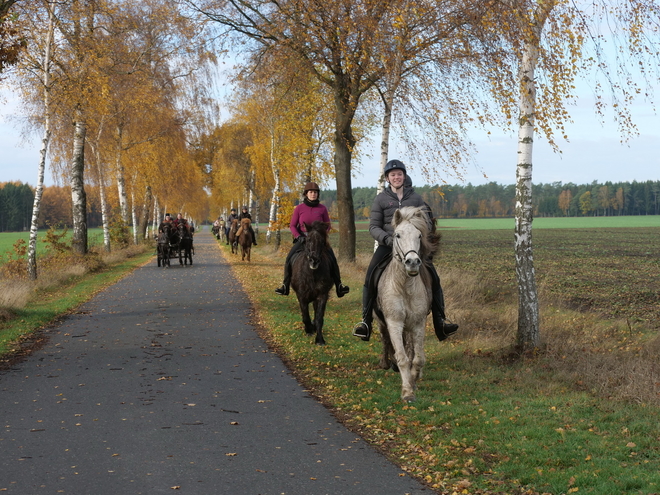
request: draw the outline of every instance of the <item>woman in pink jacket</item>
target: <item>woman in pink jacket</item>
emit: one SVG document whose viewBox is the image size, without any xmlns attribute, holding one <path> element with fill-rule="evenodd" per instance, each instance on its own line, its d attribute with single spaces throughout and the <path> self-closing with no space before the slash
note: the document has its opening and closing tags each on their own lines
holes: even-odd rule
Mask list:
<svg viewBox="0 0 660 495">
<path fill-rule="evenodd" d="M 309 182 L 305 185 L 303 202 L 296 206 L 293 213 L 290 224 L 290 229 L 294 239 L 294 243 L 286 258 L 284 272 L 284 279 L 282 285 L 274 291 L 280 295 L 289 295 L 291 276 L 291 261 L 295 254 L 304 250 L 304 244 L 306 224 L 310 225 L 315 221 L 321 221 L 330 224 L 330 220 L 327 208 L 319 202 L 319 186 L 313 182 Z M 349 287 L 342 285 L 339 266 L 332 248 L 328 244 L 328 253 L 332 268 L 334 281 L 336 286 L 337 297 L 341 298 L 350 291 Z"/>
</svg>

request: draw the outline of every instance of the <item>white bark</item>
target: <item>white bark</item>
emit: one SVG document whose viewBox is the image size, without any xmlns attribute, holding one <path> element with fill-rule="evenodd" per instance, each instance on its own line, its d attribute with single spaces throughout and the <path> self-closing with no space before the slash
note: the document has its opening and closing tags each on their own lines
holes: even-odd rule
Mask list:
<svg viewBox="0 0 660 495">
<path fill-rule="evenodd" d="M 121 161 L 123 142 L 123 131 L 121 127 L 117 127 L 117 146 L 115 152 L 115 166 L 116 170 L 118 194 L 120 206 L 121 217 L 127 227 L 129 224 L 128 201 L 125 183 L 125 172 Z"/>
<path fill-rule="evenodd" d="M 277 249 L 279 248 L 281 241 L 280 229 L 275 230 L 274 226 L 276 225 L 278 216 L 280 192 L 281 187 L 280 178 L 280 173 L 278 168 L 274 167 L 273 172 L 275 182 L 271 199 L 269 218 L 269 224 L 267 234 L 266 233 L 267 242 L 270 243 L 274 232 L 275 234 L 275 245 Z"/>
<path fill-rule="evenodd" d="M 105 180 L 103 172 L 104 168 L 102 165 L 102 157 L 99 149 L 99 145 L 104 126 L 104 120 L 102 117 L 95 140 L 90 140 L 90 147 L 94 155 L 96 164 L 99 188 L 101 208 L 104 245 L 105 252 L 111 252 L 111 247 L 107 198 L 105 186 Z"/>
<path fill-rule="evenodd" d="M 538 297 L 533 259 L 532 232 L 533 215 L 532 192 L 532 167 L 536 98 L 536 89 L 535 72 L 538 61 L 540 39 L 544 24 L 548 14 L 554 6 L 555 0 L 539 2 L 525 42 L 520 72 L 519 131 L 517 168 L 516 175 L 516 222 L 514 236 L 515 243 L 514 250 L 519 299 L 517 339 L 517 344 L 522 351 L 529 351 L 539 347 L 541 342 L 540 338 Z"/>
<path fill-rule="evenodd" d="M 109 221 L 108 209 L 104 177 L 103 174 L 103 168 L 101 162 L 101 157 L 97 147 L 95 149 L 99 186 L 99 190 L 101 207 L 102 221 L 104 245 L 105 252 L 111 252 Z"/>
<path fill-rule="evenodd" d="M 134 191 L 131 191 L 131 213 L 133 229 L 133 240 L 135 245 L 139 244 L 138 234 L 137 229 L 138 224 L 137 215 L 136 205 Z"/>
<path fill-rule="evenodd" d="M 40 153 L 40 159 L 38 169 L 38 176 L 34 199 L 29 240 L 28 244 L 27 263 L 27 267 L 28 275 L 31 280 L 37 280 L 36 246 L 38 231 L 38 221 L 43 193 L 46 157 L 51 135 L 50 122 L 50 67 L 53 45 L 55 19 L 54 21 L 54 9 L 49 4 L 49 22 L 43 64 L 44 107 L 45 111 L 44 120 L 44 131 Z"/>
<path fill-rule="evenodd" d="M 70 172 L 70 183 L 72 199 L 73 232 L 72 241 L 72 247 L 74 252 L 82 255 L 87 253 L 87 226 L 86 193 L 84 187 L 84 153 L 86 130 L 86 125 L 82 120 L 82 116 L 79 110 L 74 126 L 73 153 Z"/>
</svg>

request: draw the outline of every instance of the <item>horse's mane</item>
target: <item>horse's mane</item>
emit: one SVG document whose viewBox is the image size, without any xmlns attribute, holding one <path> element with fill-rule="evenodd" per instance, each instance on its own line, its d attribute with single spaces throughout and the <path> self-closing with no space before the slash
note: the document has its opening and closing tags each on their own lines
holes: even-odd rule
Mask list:
<svg viewBox="0 0 660 495">
<path fill-rule="evenodd" d="M 328 237 L 329 223 L 318 220 L 316 220 L 311 224 L 305 224 L 306 229 L 308 234 L 315 231 L 322 235 L 322 238 L 325 244 L 329 244 L 329 235 Z"/>
<path fill-rule="evenodd" d="M 396 229 L 397 226 L 406 221 L 410 223 L 421 232 L 422 236 L 421 243 L 420 256 L 424 261 L 431 257 L 437 252 L 439 237 L 435 233 L 435 228 L 430 225 L 429 218 L 426 207 L 403 207 L 396 212 L 392 220 L 392 226 Z"/>
</svg>

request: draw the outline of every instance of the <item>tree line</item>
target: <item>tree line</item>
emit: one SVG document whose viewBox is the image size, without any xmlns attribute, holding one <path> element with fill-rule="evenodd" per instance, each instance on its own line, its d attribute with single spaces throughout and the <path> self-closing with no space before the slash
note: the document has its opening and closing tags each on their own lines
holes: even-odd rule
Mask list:
<svg viewBox="0 0 660 495">
<path fill-rule="evenodd" d="M 595 181 L 590 184 L 554 183 L 533 185 L 534 211 L 536 217 L 650 215 L 660 215 L 660 181 L 601 183 Z M 427 185 L 415 187 L 415 191 L 423 197 L 437 218 L 484 218 L 513 217 L 515 213 L 515 186 L 492 182 L 484 185 Z M 34 188 L 28 184 L 9 182 L 0 184 L 0 232 L 29 230 L 34 198 Z M 68 187 L 50 186 L 44 188 L 41 210 L 38 223 L 40 229 L 56 226 L 72 227 L 71 196 Z M 377 193 L 377 187 L 358 187 L 352 189 L 354 205 L 355 220 L 368 220 L 372 203 Z M 90 229 L 102 226 L 102 220 L 99 187 L 87 186 L 88 205 L 87 214 L 87 224 Z M 333 218 L 337 218 L 338 211 L 336 190 L 323 190 L 319 198 L 328 208 Z M 258 209 L 267 212 L 271 206 L 267 197 Z M 119 218 L 119 211 L 115 210 L 114 216 Z"/>
<path fill-rule="evenodd" d="M 13 232 L 30 230 L 35 192 L 35 188 L 30 185 L 19 182 L 0 183 L 0 232 Z M 60 186 L 48 186 L 43 189 L 42 204 L 38 219 L 38 229 L 47 229 L 53 226 L 59 228 L 71 228 L 73 224 L 72 213 L 72 200 L 69 188 Z M 88 203 L 86 219 L 88 228 L 97 228 L 103 225 L 100 200 L 98 187 L 86 186 L 86 192 Z M 118 209 L 112 216 L 118 217 Z"/>
<path fill-rule="evenodd" d="M 651 215 L 660 215 L 660 181 L 649 181 L 640 182 L 611 182 L 576 185 L 571 183 L 554 182 L 550 184 L 533 184 L 534 217 L 591 216 Z M 515 216 L 515 185 L 505 185 L 492 182 L 482 185 L 427 185 L 415 187 L 415 191 L 422 196 L 437 218 L 494 218 Z M 352 189 L 356 220 L 368 220 L 372 203 L 377 193 L 377 187 L 362 187 Z M 336 190 L 323 190 L 320 195 L 320 199 L 329 209 L 331 213 L 336 213 Z"/>
</svg>

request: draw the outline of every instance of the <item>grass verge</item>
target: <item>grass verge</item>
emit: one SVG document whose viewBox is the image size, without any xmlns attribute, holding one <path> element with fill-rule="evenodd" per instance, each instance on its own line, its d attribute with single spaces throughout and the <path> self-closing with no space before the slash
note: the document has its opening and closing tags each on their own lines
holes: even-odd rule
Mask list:
<svg viewBox="0 0 660 495">
<path fill-rule="evenodd" d="M 275 252 L 263 245 L 253 251 L 252 263 L 242 263 L 224 246 L 220 247 L 255 306 L 255 322 L 271 345 L 280 353 L 301 381 L 345 423 L 382 451 L 405 471 L 442 494 L 660 494 L 660 421 L 658 397 L 655 332 L 638 328 L 634 334 L 619 322 L 566 308 L 557 299 L 543 301 L 544 332 L 548 345 L 536 356 L 514 359 L 509 352 L 515 329 L 516 305 L 512 294 L 492 296 L 493 286 L 468 271 L 440 269 L 446 293 L 451 294 L 448 311 L 462 326 L 456 337 L 440 344 L 428 328 L 426 345 L 427 363 L 414 405 L 400 401 L 400 378 L 395 372 L 378 369 L 379 337 L 365 343 L 349 334 L 361 311 L 361 284 L 368 257 L 362 254 L 356 263 L 341 267 L 344 280 L 353 290 L 344 299 L 331 298 L 325 320 L 326 347 L 314 346 L 313 338 L 305 336 L 295 295 L 280 298 L 272 290 L 280 284 L 285 252 Z M 635 394 L 630 391 L 640 381 Z"/>
</svg>

